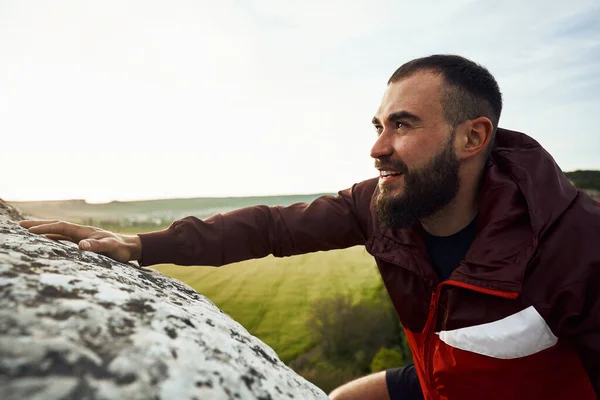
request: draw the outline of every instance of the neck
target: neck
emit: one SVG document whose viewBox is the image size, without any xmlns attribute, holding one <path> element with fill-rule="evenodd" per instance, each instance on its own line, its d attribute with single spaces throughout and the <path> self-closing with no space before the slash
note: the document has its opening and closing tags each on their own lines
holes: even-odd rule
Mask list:
<svg viewBox="0 0 600 400">
<path fill-rule="evenodd" d="M 461 186 L 454 200 L 440 211 L 420 221 L 425 231 L 435 236 L 449 236 L 462 230 L 471 223 L 477 214 L 478 204 L 478 191 L 481 173 L 473 179 L 461 179 Z"/>
</svg>

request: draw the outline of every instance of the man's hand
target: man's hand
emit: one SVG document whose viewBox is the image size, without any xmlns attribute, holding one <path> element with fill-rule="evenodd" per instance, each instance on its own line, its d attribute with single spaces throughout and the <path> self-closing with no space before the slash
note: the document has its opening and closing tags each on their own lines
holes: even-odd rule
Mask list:
<svg viewBox="0 0 600 400">
<path fill-rule="evenodd" d="M 19 222 L 21 226 L 28 229 L 28 232 L 45 235 L 48 239 L 59 240 L 66 240 L 78 244 L 79 249 L 93 252 L 105 255 L 120 262 L 126 262 L 134 260 L 139 260 L 141 257 L 141 241 L 137 235 L 121 235 L 94 227 L 75 224 L 61 221 L 26 220 Z"/>
</svg>

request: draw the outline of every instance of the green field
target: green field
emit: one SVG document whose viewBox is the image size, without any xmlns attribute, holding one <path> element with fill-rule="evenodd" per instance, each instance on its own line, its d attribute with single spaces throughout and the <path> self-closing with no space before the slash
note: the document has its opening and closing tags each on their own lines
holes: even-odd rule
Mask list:
<svg viewBox="0 0 600 400">
<path fill-rule="evenodd" d="M 251 333 L 270 345 L 279 355 L 283 362 L 289 362 L 315 345 L 312 340 L 307 325 L 307 320 L 311 303 L 339 294 L 350 294 L 357 300 L 373 297 L 382 284 L 381 280 L 372 257 L 361 247 L 354 247 L 350 249 L 316 253 L 284 258 L 267 257 L 259 260 L 251 260 L 218 268 L 210 267 L 183 267 L 171 265 L 163 265 L 154 267 L 164 273 L 188 284 L 201 294 L 205 295 L 219 307 L 243 325 Z"/>
</svg>

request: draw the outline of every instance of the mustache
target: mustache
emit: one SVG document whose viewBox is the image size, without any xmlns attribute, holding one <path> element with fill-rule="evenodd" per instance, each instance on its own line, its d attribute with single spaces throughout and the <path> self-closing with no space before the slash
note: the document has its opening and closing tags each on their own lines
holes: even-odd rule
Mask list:
<svg viewBox="0 0 600 400">
<path fill-rule="evenodd" d="M 403 161 L 398 159 L 394 159 L 390 156 L 379 157 L 379 158 L 375 159 L 375 168 L 378 169 L 390 170 L 397 171 L 403 174 L 408 174 L 408 167 Z"/>
</svg>

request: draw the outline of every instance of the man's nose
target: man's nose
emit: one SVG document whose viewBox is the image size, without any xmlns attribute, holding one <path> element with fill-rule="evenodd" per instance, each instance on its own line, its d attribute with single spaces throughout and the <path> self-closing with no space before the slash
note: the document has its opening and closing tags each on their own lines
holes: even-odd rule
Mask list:
<svg viewBox="0 0 600 400">
<path fill-rule="evenodd" d="M 382 157 L 391 156 L 395 152 L 389 137 L 383 132 L 377 139 L 374 145 L 371 150 L 370 154 L 372 158 L 377 159 Z"/>
</svg>

